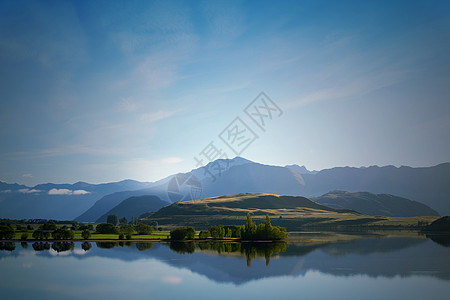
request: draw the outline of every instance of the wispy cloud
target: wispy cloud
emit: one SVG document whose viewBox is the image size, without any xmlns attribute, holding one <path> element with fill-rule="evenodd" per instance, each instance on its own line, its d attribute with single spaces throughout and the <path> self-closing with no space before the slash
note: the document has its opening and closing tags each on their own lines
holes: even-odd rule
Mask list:
<svg viewBox="0 0 450 300">
<path fill-rule="evenodd" d="M 408 69 L 400 66 L 385 66 L 384 69 L 377 72 L 372 72 L 369 67 L 359 72 L 352 74 L 345 78 L 335 73 L 336 70 L 331 71 L 327 69 L 323 72 L 315 75 L 326 82 L 322 82 L 320 87 L 317 87 L 307 94 L 289 102 L 284 106 L 287 108 L 292 108 L 299 107 L 316 102 L 343 99 L 349 99 L 361 97 L 370 93 L 396 84 L 404 80 L 405 76 L 409 71 Z"/>
<path fill-rule="evenodd" d="M 151 123 L 170 117 L 174 115 L 178 111 L 171 111 L 163 110 L 159 110 L 159 111 L 152 113 L 145 113 L 140 116 L 140 119 L 145 122 L 149 122 Z"/>
<path fill-rule="evenodd" d="M 77 190 L 61 189 L 57 189 L 55 188 L 48 191 L 49 196 L 50 195 L 82 195 L 89 194 L 90 192 L 83 190 Z"/>
<path fill-rule="evenodd" d="M 162 162 L 166 164 L 175 164 L 183 161 L 183 159 L 179 157 L 169 157 L 162 159 Z"/>
<path fill-rule="evenodd" d="M 23 174 L 22 177 L 27 178 L 33 178 L 33 175 L 29 173 L 25 173 L 27 174 Z"/>
<path fill-rule="evenodd" d="M 41 190 L 33 189 L 19 189 L 18 192 L 27 194 L 36 193 L 42 192 Z"/>
</svg>

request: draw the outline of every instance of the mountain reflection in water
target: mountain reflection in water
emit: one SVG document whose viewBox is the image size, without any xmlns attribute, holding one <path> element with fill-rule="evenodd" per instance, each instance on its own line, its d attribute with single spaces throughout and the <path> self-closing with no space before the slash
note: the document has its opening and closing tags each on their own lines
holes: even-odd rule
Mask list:
<svg viewBox="0 0 450 300">
<path fill-rule="evenodd" d="M 228 282 L 239 284 L 262 278 L 284 276 L 303 276 L 309 271 L 317 271 L 338 276 L 367 275 L 371 277 L 380 276 L 390 278 L 396 276 L 406 277 L 419 274 L 450 281 L 450 249 L 448 236 L 430 236 L 429 240 L 426 236 L 406 237 L 390 237 L 349 235 L 340 237 L 336 240 L 330 239 L 317 240 L 305 236 L 285 242 L 252 243 L 248 242 L 180 242 L 160 243 L 138 242 L 56 242 L 52 243 L 44 242 L 31 243 L 32 247 L 28 247 L 28 243 L 0 243 L 0 258 L 4 256 L 19 256 L 26 252 L 33 251 L 38 255 L 50 257 L 61 255 L 71 255 L 81 260 L 94 257 L 103 257 L 127 261 L 133 261 L 145 258 L 152 258 L 178 268 L 186 268 L 217 282 Z M 81 251 L 83 255 L 75 255 Z"/>
</svg>

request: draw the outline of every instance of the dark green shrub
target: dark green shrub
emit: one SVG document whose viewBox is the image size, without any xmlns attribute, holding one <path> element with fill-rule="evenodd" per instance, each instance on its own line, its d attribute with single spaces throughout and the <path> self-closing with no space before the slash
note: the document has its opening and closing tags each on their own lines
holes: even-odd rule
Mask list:
<svg viewBox="0 0 450 300">
<path fill-rule="evenodd" d="M 118 231 L 117 227 L 112 224 L 106 223 L 101 223 L 97 225 L 96 230 L 98 233 L 105 234 L 113 234 L 118 233 Z"/>
<path fill-rule="evenodd" d="M 189 239 L 187 240 L 194 239 L 195 235 L 195 231 L 193 227 L 180 227 L 170 231 L 170 239 L 173 240 L 182 240 Z"/>
<path fill-rule="evenodd" d="M 83 238 L 84 239 L 89 239 L 91 236 L 91 232 L 87 230 L 84 230 L 81 234 L 81 235 Z"/>
<path fill-rule="evenodd" d="M 140 224 L 136 226 L 135 229 L 136 230 L 138 234 L 143 235 L 148 235 L 152 233 L 153 231 L 153 230 L 152 226 L 144 224 Z"/>
</svg>

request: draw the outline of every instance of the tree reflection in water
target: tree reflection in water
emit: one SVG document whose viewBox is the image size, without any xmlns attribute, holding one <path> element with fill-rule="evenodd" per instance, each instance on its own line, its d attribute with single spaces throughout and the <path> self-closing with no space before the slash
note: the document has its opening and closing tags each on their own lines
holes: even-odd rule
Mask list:
<svg viewBox="0 0 450 300">
<path fill-rule="evenodd" d="M 172 242 L 170 242 L 169 246 L 171 250 L 179 254 L 187 254 L 185 253 L 191 254 L 195 252 L 196 248 L 196 244 L 192 241 L 188 242 L 174 241 Z"/>
<path fill-rule="evenodd" d="M 238 243 L 216 242 L 209 241 L 205 242 L 199 242 L 199 250 L 210 250 L 217 251 L 218 254 L 227 253 L 239 253 L 246 258 L 247 262 L 247 267 L 250 267 L 252 263 L 252 260 L 258 257 L 264 257 L 266 261 L 266 265 L 267 267 L 270 263 L 271 256 L 286 251 L 287 246 L 286 242 L 252 242 Z"/>
<path fill-rule="evenodd" d="M 75 245 L 73 242 L 69 242 L 65 241 L 63 242 L 54 242 L 51 247 L 52 247 L 52 249 L 58 252 L 72 251 L 74 249 Z"/>
<path fill-rule="evenodd" d="M 84 241 L 86 242 L 83 242 L 81 246 L 84 251 L 88 251 L 92 248 L 92 244 L 90 242 Z"/>
</svg>

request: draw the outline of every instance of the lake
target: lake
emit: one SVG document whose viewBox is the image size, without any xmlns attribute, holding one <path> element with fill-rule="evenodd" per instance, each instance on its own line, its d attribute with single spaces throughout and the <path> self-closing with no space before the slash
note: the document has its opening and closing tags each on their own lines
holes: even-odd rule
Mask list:
<svg viewBox="0 0 450 300">
<path fill-rule="evenodd" d="M 450 294 L 450 249 L 448 240 L 437 238 L 431 239 L 417 235 L 405 236 L 393 234 L 374 235 L 339 234 L 331 238 L 316 239 L 317 234 L 296 234 L 286 243 L 130 243 L 101 242 L 81 243 L 0 243 L 0 294 L 2 299 L 142 299 L 368 299 L 418 299 L 444 297 Z"/>
</svg>

